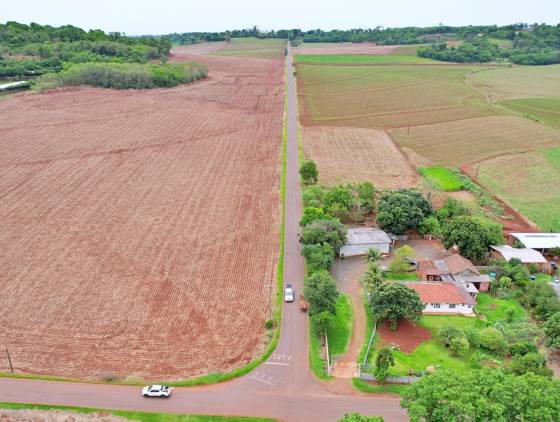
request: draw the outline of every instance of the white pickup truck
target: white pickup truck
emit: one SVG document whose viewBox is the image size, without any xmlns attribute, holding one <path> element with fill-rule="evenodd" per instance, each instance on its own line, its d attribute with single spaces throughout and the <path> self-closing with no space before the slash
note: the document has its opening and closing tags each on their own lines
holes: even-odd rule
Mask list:
<svg viewBox="0 0 560 422">
<path fill-rule="evenodd" d="M 143 397 L 153 397 L 168 398 L 171 394 L 173 388 L 168 386 L 160 385 L 149 385 L 151 386 L 147 386 L 142 389 L 142 393 Z"/>
</svg>

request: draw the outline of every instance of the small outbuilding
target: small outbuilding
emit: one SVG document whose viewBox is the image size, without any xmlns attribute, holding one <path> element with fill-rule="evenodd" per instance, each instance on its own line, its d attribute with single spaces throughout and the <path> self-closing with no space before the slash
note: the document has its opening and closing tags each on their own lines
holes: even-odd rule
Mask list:
<svg viewBox="0 0 560 422">
<path fill-rule="evenodd" d="M 516 239 L 522 243 L 525 248 L 540 250 L 544 253 L 545 250 L 553 248 L 560 248 L 560 233 L 511 233 L 511 237 Z"/>
<path fill-rule="evenodd" d="M 497 258 L 502 258 L 509 262 L 512 259 L 518 259 L 522 263 L 527 265 L 534 264 L 541 270 L 543 265 L 547 263 L 546 259 L 541 253 L 534 249 L 528 248 L 515 248 L 509 245 L 503 245 L 499 246 L 491 246 L 491 249 L 493 249 L 493 256 Z"/>
<path fill-rule="evenodd" d="M 387 234 L 382 230 L 378 228 L 360 228 L 349 228 L 347 231 L 347 243 L 340 249 L 340 257 L 348 257 L 353 256 L 366 255 L 369 249 L 377 249 L 382 254 L 389 254 L 391 244 L 391 240 Z"/>
</svg>

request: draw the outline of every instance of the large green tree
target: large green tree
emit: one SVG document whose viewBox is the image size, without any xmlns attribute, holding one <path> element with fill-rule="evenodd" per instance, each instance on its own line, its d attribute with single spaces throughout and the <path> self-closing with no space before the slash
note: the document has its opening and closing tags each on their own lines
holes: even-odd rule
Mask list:
<svg viewBox="0 0 560 422">
<path fill-rule="evenodd" d="M 321 313 L 325 311 L 335 314 L 336 312 L 336 304 L 339 294 L 335 281 L 327 271 L 322 270 L 316 272 L 305 278 L 304 295 L 310 306 L 309 311 L 310 315 L 313 315 Z"/>
<path fill-rule="evenodd" d="M 329 243 L 333 248 L 335 254 L 339 254 L 340 248 L 346 243 L 346 228 L 337 220 L 316 220 L 304 227 L 301 236 L 301 241 L 303 245 Z"/>
<path fill-rule="evenodd" d="M 384 422 L 384 418 L 377 416 L 364 416 L 358 413 L 352 413 L 350 414 L 345 414 L 343 418 L 338 420 L 340 421 L 338 422 Z"/>
<path fill-rule="evenodd" d="M 560 412 L 560 402 L 557 398 L 560 394 L 560 383 L 556 380 L 552 381 L 548 378 L 529 373 L 521 376 L 506 374 L 499 370 L 481 369 L 482 370 L 464 371 L 442 370 L 422 378 L 405 392 L 401 406 L 406 409 L 412 422 L 485 421 L 556 421 Z"/>
<path fill-rule="evenodd" d="M 384 194 L 379 202 L 378 207 L 377 222 L 380 228 L 395 234 L 404 234 L 407 230 L 418 227 L 421 221 L 426 217 L 432 213 L 432 205 L 419 191 L 408 189 L 401 189 Z"/>
<path fill-rule="evenodd" d="M 319 173 L 316 164 L 310 160 L 306 160 L 301 166 L 299 171 L 304 183 L 309 184 L 313 184 L 317 182 Z"/>
<path fill-rule="evenodd" d="M 478 218 L 467 216 L 460 216 L 453 219 L 443 228 L 444 245 L 447 249 L 457 244 L 460 250 L 462 255 L 475 260 L 481 260 L 485 258 L 489 245 L 494 244 L 501 244 L 503 240 L 500 233 L 498 237 L 496 230 L 496 226 Z"/>
<path fill-rule="evenodd" d="M 309 274 L 319 270 L 328 270 L 330 269 L 335 256 L 334 251 L 331 245 L 327 243 L 322 244 L 315 244 L 303 245 L 301 251 L 306 260 L 307 270 Z"/>
<path fill-rule="evenodd" d="M 371 303 L 372 312 L 377 319 L 389 321 L 392 329 L 396 329 L 399 320 L 404 319 L 412 321 L 418 321 L 421 317 L 424 306 L 421 301 L 418 293 L 405 285 L 398 282 L 385 282 L 376 288 L 373 293 Z"/>
</svg>

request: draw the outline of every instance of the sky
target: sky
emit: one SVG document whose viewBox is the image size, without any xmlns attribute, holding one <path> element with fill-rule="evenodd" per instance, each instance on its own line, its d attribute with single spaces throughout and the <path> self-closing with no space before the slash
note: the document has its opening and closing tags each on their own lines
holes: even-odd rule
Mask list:
<svg viewBox="0 0 560 422">
<path fill-rule="evenodd" d="M 175 32 L 214 31 L 247 28 L 255 25 L 264 30 L 287 28 L 300 28 L 306 30 L 318 28 L 325 29 L 373 28 L 379 25 L 386 27 L 449 25 L 509 24 L 518 22 L 560 24 L 560 0 L 342 0 L 187 0 L 27 0 L 20 2 L 12 2 L 0 12 L 0 22 L 14 20 L 23 23 L 34 22 L 56 26 L 71 24 L 87 30 L 92 29 L 123 32 L 130 35 L 151 34 L 161 34 Z"/>
</svg>

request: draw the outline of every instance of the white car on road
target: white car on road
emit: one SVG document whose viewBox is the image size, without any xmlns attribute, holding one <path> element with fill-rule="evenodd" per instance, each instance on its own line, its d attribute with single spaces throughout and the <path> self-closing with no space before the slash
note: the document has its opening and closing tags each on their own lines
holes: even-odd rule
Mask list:
<svg viewBox="0 0 560 422">
<path fill-rule="evenodd" d="M 143 388 L 142 393 L 143 397 L 154 397 L 167 398 L 171 395 L 172 389 L 171 387 L 162 385 L 151 385 Z"/>
<path fill-rule="evenodd" d="M 293 302 L 294 300 L 294 290 L 291 284 L 289 283 L 288 283 L 285 288 L 284 299 L 287 302 Z"/>
</svg>

